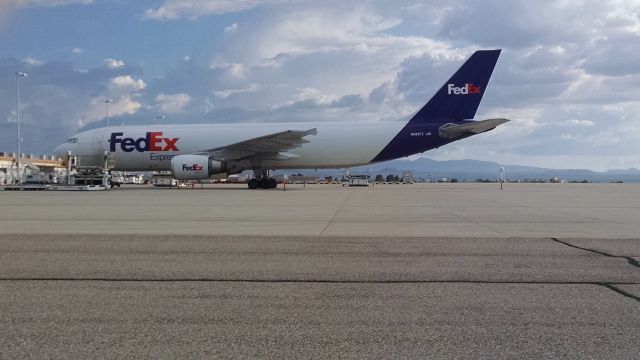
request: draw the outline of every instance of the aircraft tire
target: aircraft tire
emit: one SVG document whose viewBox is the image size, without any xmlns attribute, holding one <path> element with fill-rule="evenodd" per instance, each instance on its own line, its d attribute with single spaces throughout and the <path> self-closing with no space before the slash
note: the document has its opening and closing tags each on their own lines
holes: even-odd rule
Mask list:
<svg viewBox="0 0 640 360">
<path fill-rule="evenodd" d="M 261 178 L 258 183 L 258 187 L 264 189 L 269 189 L 269 179 L 267 178 Z"/>
<path fill-rule="evenodd" d="M 259 185 L 259 181 L 256 179 L 251 179 L 250 181 L 249 179 L 248 185 L 249 189 L 257 189 Z"/>
</svg>

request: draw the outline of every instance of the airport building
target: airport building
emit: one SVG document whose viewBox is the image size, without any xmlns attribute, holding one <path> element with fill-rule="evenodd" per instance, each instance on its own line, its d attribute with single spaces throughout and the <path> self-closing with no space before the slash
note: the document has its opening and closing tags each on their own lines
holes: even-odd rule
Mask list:
<svg viewBox="0 0 640 360">
<path fill-rule="evenodd" d="M 19 174 L 22 174 L 24 183 L 58 183 L 60 178 L 66 174 L 66 170 L 61 159 L 54 156 L 42 155 L 22 154 Z M 0 152 L 0 185 L 12 184 L 17 182 L 18 174 L 15 153 Z"/>
</svg>

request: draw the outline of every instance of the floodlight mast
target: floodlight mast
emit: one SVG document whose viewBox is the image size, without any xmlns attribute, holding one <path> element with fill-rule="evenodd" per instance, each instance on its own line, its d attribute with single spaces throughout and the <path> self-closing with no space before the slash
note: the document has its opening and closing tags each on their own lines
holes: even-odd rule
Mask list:
<svg viewBox="0 0 640 360">
<path fill-rule="evenodd" d="M 17 172 L 16 170 L 17 178 L 17 183 L 20 184 L 22 183 L 22 177 L 20 173 L 21 161 L 21 146 L 22 138 L 21 140 L 20 119 L 20 79 L 29 76 L 23 72 L 15 72 L 17 88 L 16 113 L 17 131 L 17 145 L 16 162 Z"/>
<path fill-rule="evenodd" d="M 107 127 L 108 128 L 110 128 L 110 124 L 109 109 L 109 104 L 111 104 L 115 103 L 115 101 L 111 99 L 107 99 L 106 101 L 105 99 L 106 109 Z"/>
</svg>

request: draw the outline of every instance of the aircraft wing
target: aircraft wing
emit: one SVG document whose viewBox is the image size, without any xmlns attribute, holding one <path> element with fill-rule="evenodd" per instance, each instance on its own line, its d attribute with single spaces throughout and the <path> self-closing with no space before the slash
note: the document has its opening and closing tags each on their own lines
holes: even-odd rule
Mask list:
<svg viewBox="0 0 640 360">
<path fill-rule="evenodd" d="M 236 160 L 251 157 L 255 157 L 263 159 L 284 159 L 297 157 L 293 154 L 286 153 L 292 149 L 297 148 L 308 142 L 304 137 L 317 134 L 317 129 L 313 128 L 305 131 L 297 130 L 289 130 L 254 138 L 225 146 L 204 150 L 198 153 L 210 155 L 213 159 L 224 160 Z"/>
<path fill-rule="evenodd" d="M 455 124 L 446 124 L 439 129 L 441 136 L 447 138 L 455 138 L 463 136 L 468 135 L 478 134 L 484 132 L 489 131 L 500 125 L 511 120 L 503 118 L 494 118 L 485 120 L 469 122 L 469 123 L 459 125 Z"/>
</svg>

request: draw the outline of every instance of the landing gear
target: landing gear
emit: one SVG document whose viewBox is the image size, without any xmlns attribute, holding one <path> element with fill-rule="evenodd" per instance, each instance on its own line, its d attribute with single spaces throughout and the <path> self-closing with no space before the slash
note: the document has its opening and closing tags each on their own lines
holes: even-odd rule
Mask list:
<svg viewBox="0 0 640 360">
<path fill-rule="evenodd" d="M 254 178 L 254 179 L 249 180 L 248 185 L 249 189 L 259 189 L 257 188 L 265 189 L 269 189 L 276 188 L 277 186 L 277 182 L 275 179 L 271 178 L 262 178 L 258 179 Z"/>
<path fill-rule="evenodd" d="M 260 181 L 262 189 L 267 189 L 276 188 L 277 186 L 277 182 L 275 179 L 271 178 L 264 178 Z"/>
<path fill-rule="evenodd" d="M 277 181 L 267 175 L 269 174 L 265 171 L 266 172 L 262 172 L 261 176 L 253 179 L 249 180 L 248 185 L 249 189 L 259 189 L 257 188 L 265 189 L 269 189 L 276 188 L 277 186 Z"/>
</svg>

